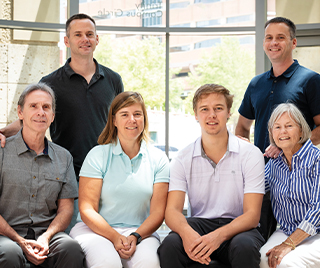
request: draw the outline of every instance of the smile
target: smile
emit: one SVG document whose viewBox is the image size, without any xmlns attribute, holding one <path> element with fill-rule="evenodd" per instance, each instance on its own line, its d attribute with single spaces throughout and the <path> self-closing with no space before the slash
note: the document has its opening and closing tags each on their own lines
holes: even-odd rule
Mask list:
<svg viewBox="0 0 320 268">
<path fill-rule="evenodd" d="M 287 140 L 291 139 L 289 138 L 291 137 L 282 137 L 284 138 L 279 138 L 280 141 Z"/>
</svg>

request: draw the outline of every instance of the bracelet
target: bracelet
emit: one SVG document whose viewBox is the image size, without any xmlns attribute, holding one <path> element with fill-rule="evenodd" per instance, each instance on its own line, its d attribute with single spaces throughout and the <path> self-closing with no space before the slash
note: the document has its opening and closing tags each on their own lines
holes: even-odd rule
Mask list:
<svg viewBox="0 0 320 268">
<path fill-rule="evenodd" d="M 295 249 L 294 245 L 287 242 L 283 242 L 281 243 L 289 246 L 290 246 L 293 251 Z"/>
<path fill-rule="evenodd" d="M 296 247 L 294 243 L 293 242 L 292 238 L 290 236 L 288 237 L 292 244 L 293 249 L 297 248 Z"/>
</svg>

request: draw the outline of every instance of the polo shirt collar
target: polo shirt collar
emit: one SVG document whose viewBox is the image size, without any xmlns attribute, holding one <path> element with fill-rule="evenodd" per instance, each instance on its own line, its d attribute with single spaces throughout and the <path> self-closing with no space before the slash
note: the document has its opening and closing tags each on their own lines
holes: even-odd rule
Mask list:
<svg viewBox="0 0 320 268">
<path fill-rule="evenodd" d="M 19 155 L 32 149 L 29 148 L 29 147 L 25 142 L 22 136 L 22 127 L 16 135 L 15 140 L 15 142 L 16 146 L 18 155 Z M 52 159 L 53 156 L 51 150 L 49 150 L 49 147 L 47 138 L 45 136 L 45 147 L 43 151 L 43 155 L 47 155 Z"/>
<path fill-rule="evenodd" d="M 118 155 L 125 154 L 122 148 L 120 143 L 119 138 L 117 138 L 117 142 L 115 146 L 113 148 L 113 153 L 114 155 Z M 140 149 L 138 155 L 142 155 L 142 156 L 146 154 L 147 150 L 147 146 L 145 141 L 143 139 L 141 142 Z"/>
<path fill-rule="evenodd" d="M 279 76 L 284 76 L 285 78 L 289 78 L 293 75 L 300 65 L 299 64 L 297 60 L 294 60 L 294 61 L 290 67 L 282 74 Z M 272 78 L 276 78 L 275 77 L 273 73 L 273 67 L 271 67 L 271 69 L 269 71 L 268 75 L 268 79 Z"/>
<path fill-rule="evenodd" d="M 72 57 L 68 58 L 64 66 L 64 69 L 69 78 L 73 75 L 77 74 L 70 66 L 71 58 Z M 95 61 L 96 66 L 96 70 L 94 75 L 98 80 L 102 75 L 104 78 L 104 73 L 101 67 L 96 60 L 96 59 L 93 58 L 94 63 Z"/>
<path fill-rule="evenodd" d="M 228 143 L 227 152 L 233 152 L 238 153 L 239 151 L 239 144 L 236 136 L 231 133 L 228 130 Z M 199 137 L 196 141 L 194 150 L 193 157 L 202 156 L 201 151 L 202 153 L 202 148 L 201 137 Z"/>
</svg>

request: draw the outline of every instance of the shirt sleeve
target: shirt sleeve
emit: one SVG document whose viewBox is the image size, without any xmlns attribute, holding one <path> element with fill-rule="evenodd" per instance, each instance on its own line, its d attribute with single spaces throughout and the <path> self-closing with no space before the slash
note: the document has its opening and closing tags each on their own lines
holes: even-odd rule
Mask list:
<svg viewBox="0 0 320 268">
<path fill-rule="evenodd" d="M 172 191 L 178 190 L 179 191 L 187 192 L 187 181 L 184 167 L 180 158 L 179 155 L 171 161 L 170 168 L 170 175 L 169 192 Z"/>
<path fill-rule="evenodd" d="M 78 187 L 75 173 L 73 163 L 72 157 L 70 153 L 68 153 L 67 160 L 67 166 L 65 176 L 65 182 L 62 187 L 62 189 L 60 193 L 58 198 L 60 199 L 69 198 L 77 198 L 78 196 Z"/>
<path fill-rule="evenodd" d="M 265 167 L 265 192 L 269 192 L 270 190 L 269 180 L 270 170 L 270 166 L 271 160 L 269 160 Z"/>
<path fill-rule="evenodd" d="M 316 73 L 315 73 L 313 77 L 309 79 L 307 86 L 305 87 L 306 89 L 306 95 L 308 103 L 308 105 L 310 109 L 312 117 L 313 117 L 320 114 L 320 104 L 319 106 L 320 100 L 320 75 Z"/>
<path fill-rule="evenodd" d="M 158 161 L 156 170 L 155 174 L 154 183 L 159 183 L 163 182 L 168 183 L 169 181 L 169 162 L 167 156 L 163 153 L 161 151 L 161 155 L 159 161 Z"/>
<path fill-rule="evenodd" d="M 265 194 L 264 169 L 265 167 L 264 160 L 263 156 L 261 152 L 258 148 L 254 146 L 252 150 L 248 153 L 246 161 L 244 161 L 244 167 L 243 174 L 245 183 L 244 186 L 244 192 L 245 194 L 250 193 L 258 193 Z"/>
<path fill-rule="evenodd" d="M 103 179 L 105 172 L 106 171 L 102 168 L 107 166 L 105 162 L 104 164 L 105 160 L 109 157 L 104 155 L 103 146 L 105 145 L 99 145 L 101 146 L 97 146 L 90 150 L 85 159 L 81 168 L 79 176 L 93 178 L 98 178 Z"/>
<path fill-rule="evenodd" d="M 313 236 L 317 234 L 320 230 L 320 159 L 317 159 L 314 165 L 313 173 L 312 178 L 313 176 L 313 183 L 312 188 L 310 194 L 311 198 L 309 204 L 310 208 L 307 212 L 305 216 L 303 221 L 298 225 L 298 228 L 304 231 L 310 235 L 311 236 Z"/>
<path fill-rule="evenodd" d="M 244 95 L 244 97 L 240 106 L 238 110 L 241 115 L 248 119 L 253 120 L 255 119 L 255 115 L 253 106 L 251 100 L 251 89 L 253 88 L 252 83 L 252 81 L 251 81 Z"/>
</svg>

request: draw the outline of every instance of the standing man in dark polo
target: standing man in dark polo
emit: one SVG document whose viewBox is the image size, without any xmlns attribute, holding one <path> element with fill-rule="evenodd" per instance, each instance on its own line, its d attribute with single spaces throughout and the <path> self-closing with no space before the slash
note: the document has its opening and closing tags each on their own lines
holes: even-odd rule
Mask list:
<svg viewBox="0 0 320 268">
<path fill-rule="evenodd" d="M 293 60 L 293 51 L 296 47 L 297 43 L 296 34 L 296 28 L 293 22 L 288 19 L 280 17 L 276 17 L 265 23 L 265 35 L 263 43 L 264 50 L 272 64 L 272 68 L 268 71 L 253 78 L 246 91 L 241 105 L 239 109 L 240 114 L 236 128 L 235 134 L 249 139 L 251 125 L 255 119 L 254 143 L 268 157 L 273 157 L 278 155 L 279 151 L 276 147 L 270 147 L 267 125 L 268 121 L 273 110 L 278 104 L 288 102 L 294 103 L 301 111 L 304 115 L 312 131 L 311 141 L 316 145 L 320 143 L 320 75 L 317 73 L 300 65 L 297 60 Z"/>
<path fill-rule="evenodd" d="M 275 146 L 270 145 L 267 124 L 273 110 L 278 104 L 288 102 L 294 103 L 302 112 L 312 131 L 311 141 L 316 145 L 320 143 L 320 75 L 300 65 L 297 60 L 293 60 L 293 51 L 296 47 L 297 43 L 296 34 L 296 27 L 291 20 L 281 17 L 276 17 L 266 22 L 265 27 L 265 36 L 263 42 L 263 47 L 265 52 L 272 64 L 272 68 L 268 71 L 253 78 L 246 91 L 241 105 L 239 109 L 239 117 L 235 132 L 235 134 L 249 139 L 251 125 L 255 119 L 254 143 L 263 152 L 266 157 L 278 157 L 280 150 Z M 264 199 L 261 217 L 261 232 L 266 240 L 270 234 L 269 227 L 270 223 L 266 224 L 272 217 L 272 211 L 267 209 L 266 199 Z"/>
<path fill-rule="evenodd" d="M 55 119 L 50 127 L 51 138 L 53 142 L 65 148 L 72 154 L 74 162 L 74 167 L 77 178 L 84 159 L 90 149 L 96 145 L 98 137 L 105 126 L 107 120 L 109 107 L 114 97 L 123 91 L 123 85 L 122 80 L 119 74 L 106 67 L 99 64 L 93 57 L 93 53 L 99 42 L 99 38 L 96 32 L 96 28 L 95 21 L 89 16 L 85 14 L 76 14 L 69 18 L 66 24 L 66 35 L 64 39 L 66 46 L 70 48 L 71 56 L 67 61 L 64 66 L 50 74 L 42 78 L 41 81 L 46 83 L 52 88 L 55 93 L 57 102 Z M 1 145 L 4 146 L 4 139 L 3 135 L 7 137 L 14 135 L 20 128 L 19 120 L 0 130 Z M 77 206 L 75 202 L 75 214 L 71 224 L 75 224 L 76 215 L 78 211 Z"/>
<path fill-rule="evenodd" d="M 54 92 L 45 84 L 39 83 L 27 87 L 20 96 L 18 104 L 18 115 L 23 127 L 17 134 L 7 139 L 6 148 L 0 148 L 0 267 L 16 267 L 25 268 L 27 263 L 32 263 L 37 267 L 82 268 L 84 261 L 84 254 L 79 244 L 64 232 L 72 219 L 74 198 L 79 196 L 72 161 L 72 157 L 67 150 L 47 140 L 45 134 L 54 118 L 55 110 Z"/>
</svg>

